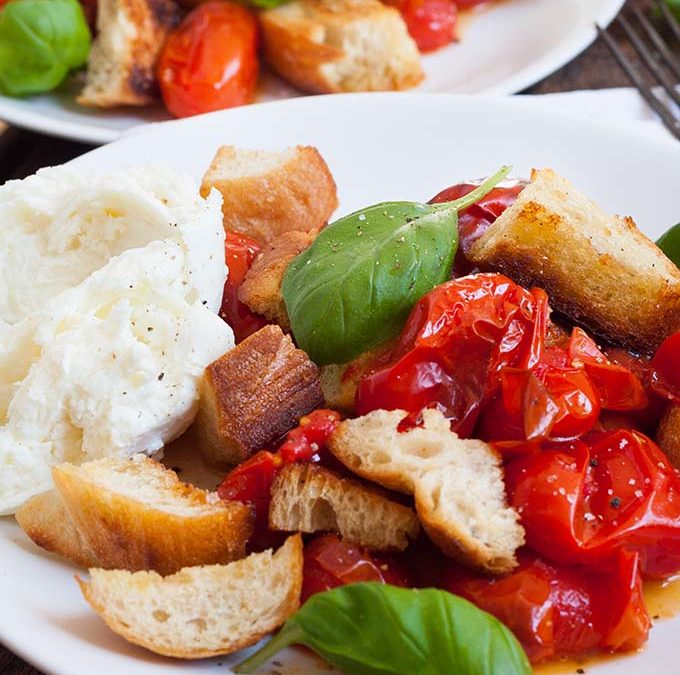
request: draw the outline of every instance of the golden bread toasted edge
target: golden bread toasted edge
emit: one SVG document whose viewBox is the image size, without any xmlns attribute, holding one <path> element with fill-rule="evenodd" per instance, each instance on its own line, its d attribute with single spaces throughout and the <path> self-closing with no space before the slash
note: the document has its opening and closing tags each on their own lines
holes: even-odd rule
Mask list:
<svg viewBox="0 0 680 675">
<path fill-rule="evenodd" d="M 398 551 L 406 549 L 411 541 L 416 539 L 420 530 L 418 518 L 412 509 L 389 498 L 382 490 L 339 475 L 321 466 L 310 464 L 292 464 L 284 467 L 279 471 L 272 487 L 269 515 L 270 528 L 278 531 L 312 533 L 322 531 L 336 531 L 346 540 L 373 550 Z M 372 514 L 373 520 L 365 518 L 365 514 Z M 355 508 L 354 513 L 347 508 Z"/>
<path fill-rule="evenodd" d="M 311 146 L 298 146 L 282 151 L 255 151 L 229 146 L 220 146 L 202 180 L 200 192 L 204 198 L 215 188 L 222 196 L 223 223 L 226 230 L 240 232 L 263 244 L 286 232 L 309 232 L 322 229 L 338 206 L 337 188 L 329 167 L 317 149 Z M 244 163 L 251 164 L 250 170 L 235 172 L 229 168 Z"/>
<path fill-rule="evenodd" d="M 163 578 L 152 572 L 130 573 L 118 570 L 90 570 L 91 577 L 89 582 L 75 576 L 76 580 L 85 599 L 111 630 L 129 642 L 161 655 L 179 659 L 199 659 L 230 654 L 251 646 L 279 628 L 299 609 L 303 577 L 303 545 L 301 535 L 292 535 L 272 556 L 272 550 L 251 554 L 247 557 L 220 567 L 225 576 L 235 574 L 244 584 L 251 585 L 254 577 L 255 567 L 259 558 L 270 556 L 268 568 L 259 581 L 258 588 L 267 589 L 267 578 L 275 569 L 280 567 L 287 585 L 284 599 L 267 618 L 266 622 L 256 630 L 243 635 L 233 636 L 231 642 L 218 648 L 197 645 L 193 639 L 183 645 L 174 640 L 172 645 L 164 644 L 165 639 L 160 636 L 153 639 L 136 632 L 130 622 L 123 620 L 110 610 L 97 591 L 96 584 L 108 575 L 125 575 L 128 583 L 135 583 L 134 576 L 143 585 L 161 590 L 165 578 L 172 582 L 174 577 L 181 577 L 184 569 L 169 577 Z M 196 619 L 194 609 L 190 606 L 178 608 L 187 612 L 187 622 Z M 201 569 L 209 569 L 217 566 L 196 568 L 200 574 Z M 243 624 L 247 623 L 244 616 Z"/>
</svg>

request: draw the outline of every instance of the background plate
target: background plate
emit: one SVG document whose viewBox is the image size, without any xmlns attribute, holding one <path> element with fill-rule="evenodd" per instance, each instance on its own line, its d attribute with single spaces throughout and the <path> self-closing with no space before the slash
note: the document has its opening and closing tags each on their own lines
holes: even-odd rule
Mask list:
<svg viewBox="0 0 680 675">
<path fill-rule="evenodd" d="M 532 167 L 551 167 L 565 175 L 608 210 L 633 215 L 644 230 L 655 238 L 680 218 L 676 176 L 680 175 L 680 152 L 678 143 L 631 134 L 630 130 L 597 124 L 533 108 L 530 100 L 405 94 L 372 94 L 305 98 L 235 110 L 154 126 L 74 160 L 77 167 L 98 172 L 133 164 L 158 163 L 188 172 L 199 180 L 219 144 L 232 143 L 247 147 L 275 149 L 295 144 L 316 144 L 327 160 L 339 187 L 342 213 L 387 199 L 427 200 L 443 188 L 461 180 L 488 175 L 505 162 L 515 165 L 514 175 L 527 175 Z M 0 639 L 9 647 L 47 672 L 63 675 L 159 675 L 195 673 L 227 673 L 228 658 L 185 664 L 160 658 L 132 646 L 108 631 L 86 604 L 73 580 L 75 569 L 42 552 L 28 541 L 11 519 L 0 519 Z M 586 667 L 589 675 L 622 675 L 626 673 L 677 674 L 677 637 L 680 631 L 680 618 L 660 622 L 654 627 L 648 647 L 640 654 Z M 299 654 L 289 657 L 299 665 L 275 669 L 280 672 L 329 672 Z"/>
<path fill-rule="evenodd" d="M 515 93 L 535 83 L 569 61 L 590 44 L 595 37 L 594 23 L 608 24 L 623 4 L 625 0 L 506 0 L 500 4 L 480 13 L 463 26 L 463 41 L 423 58 L 428 79 L 415 91 L 447 93 L 487 93 L 498 94 Z M 104 143 L 114 140 L 124 131 L 140 124 L 167 119 L 167 113 L 160 107 L 142 109 L 130 108 L 111 111 L 98 111 L 78 106 L 73 99 L 81 85 L 73 80 L 63 91 L 24 99 L 16 99 L 0 96 L 0 118 L 16 125 L 47 133 L 95 143 Z M 300 92 L 270 74 L 262 78 L 259 99 L 265 101 L 300 96 Z"/>
</svg>

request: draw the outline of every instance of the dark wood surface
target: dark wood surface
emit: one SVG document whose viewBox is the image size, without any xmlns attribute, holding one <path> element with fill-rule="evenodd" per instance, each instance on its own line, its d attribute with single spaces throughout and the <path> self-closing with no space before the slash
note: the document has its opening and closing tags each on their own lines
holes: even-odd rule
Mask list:
<svg viewBox="0 0 680 675">
<path fill-rule="evenodd" d="M 0 136 L 0 183 L 11 178 L 20 178 L 32 173 L 41 167 L 62 163 L 89 150 L 91 146 L 59 139 L 49 138 L 37 134 L 16 129 L 11 129 Z M 597 41 L 581 55 L 560 70 L 523 93 L 540 94 L 586 89 L 594 89 L 623 86 L 630 86 L 629 81 L 613 60 L 602 41 Z M 40 675 L 40 673 L 0 645 L 0 675 Z M 645 6 L 648 0 L 627 0 L 626 6 Z"/>
</svg>

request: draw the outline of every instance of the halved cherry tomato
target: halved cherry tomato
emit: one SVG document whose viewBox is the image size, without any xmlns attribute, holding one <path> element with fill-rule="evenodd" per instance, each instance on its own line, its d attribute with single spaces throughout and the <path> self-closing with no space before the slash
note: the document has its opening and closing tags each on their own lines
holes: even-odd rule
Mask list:
<svg viewBox="0 0 680 675">
<path fill-rule="evenodd" d="M 641 572 L 647 577 L 662 578 L 680 572 L 680 473 L 673 468 L 661 450 L 646 436 L 630 430 L 620 430 L 615 432 L 591 434 L 587 442 L 575 441 L 570 449 L 547 449 L 515 459 L 506 466 L 506 483 L 511 503 L 519 510 L 526 532 L 527 544 L 543 555 L 557 562 L 605 567 L 621 549 L 639 552 Z"/>
<path fill-rule="evenodd" d="M 469 600 L 482 609 L 494 615 L 513 631 L 534 663 L 557 657 L 581 657 L 598 649 L 610 651 L 627 651 L 639 649 L 646 641 L 651 622 L 644 603 L 637 553 L 620 552 L 608 568 L 602 570 L 551 563 L 526 550 L 519 553 L 519 567 L 507 576 L 495 579 L 466 570 L 451 562 L 442 578 L 442 587 Z"/>
<path fill-rule="evenodd" d="M 317 537 L 305 545 L 302 594 L 303 602 L 316 593 L 322 592 L 351 583 L 374 581 L 405 587 L 410 586 L 410 580 L 406 569 L 392 556 L 371 553 L 365 549 L 347 542 L 334 533 Z"/>
<path fill-rule="evenodd" d="M 507 208 L 512 205 L 527 183 L 520 182 L 516 186 L 495 188 L 484 197 L 473 205 L 461 211 L 458 215 L 459 246 L 454 264 L 453 276 L 457 277 L 469 274 L 474 269 L 474 265 L 465 258 L 473 243 L 483 235 L 486 231 Z M 463 183 L 447 188 L 436 195 L 429 203 L 439 203 L 453 201 L 466 195 L 478 186 L 473 184 Z"/>
<path fill-rule="evenodd" d="M 226 233 L 225 248 L 226 261 L 229 269 L 228 277 L 225 284 L 220 316 L 233 329 L 236 343 L 240 342 L 266 325 L 266 319 L 260 315 L 254 313 L 238 299 L 238 289 L 251 265 L 261 250 L 261 245 L 255 240 L 241 233 L 229 231 Z"/>
<path fill-rule="evenodd" d="M 313 462 L 321 461 L 321 455 L 330 436 L 341 421 L 341 415 L 335 411 L 324 409 L 319 409 L 300 419 L 298 427 L 288 433 L 285 441 L 280 447 L 278 452 L 284 463 Z"/>
<path fill-rule="evenodd" d="M 390 0 L 389 4 L 396 5 L 403 17 L 409 32 L 421 52 L 430 52 L 449 44 L 456 39 L 456 28 L 458 9 L 454 0 Z"/>
<path fill-rule="evenodd" d="M 469 435 L 472 431 L 484 397 L 498 388 L 500 370 L 505 366 L 529 361 L 534 350 L 534 325 L 541 312 L 537 312 L 537 297 L 519 286 L 505 276 L 497 274 L 481 274 L 457 279 L 438 286 L 420 300 L 413 310 L 396 346 L 387 356 L 387 363 L 361 379 L 357 392 L 356 407 L 359 415 L 378 409 L 402 409 L 416 416 L 426 407 L 438 407 L 452 423 L 452 428 L 462 435 Z"/>
<path fill-rule="evenodd" d="M 254 96 L 259 70 L 257 51 L 258 36 L 255 16 L 242 5 L 224 0 L 211 0 L 198 6 L 187 15 L 177 29 L 170 33 L 162 49 L 157 66 L 157 75 L 163 100 L 170 113 L 177 117 L 184 117 L 241 105 L 250 102 Z"/>
</svg>

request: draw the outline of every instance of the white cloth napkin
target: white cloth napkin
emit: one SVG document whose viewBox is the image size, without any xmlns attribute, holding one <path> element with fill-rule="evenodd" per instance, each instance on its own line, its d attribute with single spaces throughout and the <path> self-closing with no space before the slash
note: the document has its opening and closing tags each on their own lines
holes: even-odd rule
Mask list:
<svg viewBox="0 0 680 675">
<path fill-rule="evenodd" d="M 672 134 L 665 128 L 659 118 L 635 88 L 611 88 L 611 89 L 589 90 L 539 95 L 527 95 L 535 105 L 610 124 L 629 125 L 639 131 L 643 131 L 658 137 L 673 138 Z"/>
</svg>

